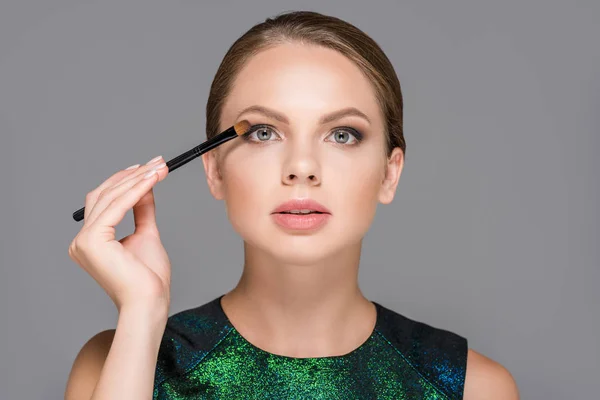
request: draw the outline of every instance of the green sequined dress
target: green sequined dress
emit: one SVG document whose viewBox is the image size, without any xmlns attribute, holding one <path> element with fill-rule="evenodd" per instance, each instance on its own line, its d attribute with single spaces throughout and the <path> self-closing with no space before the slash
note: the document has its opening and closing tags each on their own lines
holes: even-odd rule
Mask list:
<svg viewBox="0 0 600 400">
<path fill-rule="evenodd" d="M 203 305 L 169 316 L 159 351 L 155 375 L 153 400 L 176 399 L 361 399 L 410 399 L 431 400 L 435 399 L 454 400 L 462 399 L 467 357 L 467 340 L 461 336 L 405 317 L 375 302 L 377 313 L 376 325 L 370 337 L 356 349 L 344 355 L 338 356 L 307 358 L 295 358 L 269 353 L 251 344 L 234 328 L 221 307 L 221 296 Z"/>
</svg>

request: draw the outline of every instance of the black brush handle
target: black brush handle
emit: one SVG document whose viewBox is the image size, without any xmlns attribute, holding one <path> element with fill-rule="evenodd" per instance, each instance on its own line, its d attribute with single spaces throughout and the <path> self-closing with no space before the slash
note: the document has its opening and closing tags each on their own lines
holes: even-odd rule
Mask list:
<svg viewBox="0 0 600 400">
<path fill-rule="evenodd" d="M 238 136 L 233 126 L 199 145 L 172 159 L 167 162 L 168 173 L 170 173 L 194 159 L 222 144 Z M 84 219 L 85 207 L 82 207 L 73 213 L 73 219 L 76 221 L 80 221 Z"/>
<path fill-rule="evenodd" d="M 201 144 L 170 160 L 166 163 L 168 168 L 168 173 L 170 173 L 176 169 L 184 165 L 190 161 L 209 151 L 223 143 L 232 139 L 238 136 L 233 127 L 215 136 L 211 139 Z"/>
</svg>

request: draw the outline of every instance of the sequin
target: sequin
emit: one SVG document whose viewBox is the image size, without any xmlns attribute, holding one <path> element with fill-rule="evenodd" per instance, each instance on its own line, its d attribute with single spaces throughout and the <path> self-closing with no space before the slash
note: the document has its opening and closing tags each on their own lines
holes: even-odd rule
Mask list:
<svg viewBox="0 0 600 400">
<path fill-rule="evenodd" d="M 360 347 L 345 355 L 328 357 L 296 358 L 273 354 L 252 345 L 234 328 L 222 309 L 219 297 L 203 305 L 177 313 L 169 318 L 158 354 L 153 396 L 153 400 L 178 399 L 362 399 L 395 399 L 462 400 L 467 356 L 467 340 L 457 334 L 409 319 L 375 302 L 377 313 L 377 321 L 372 334 Z"/>
</svg>

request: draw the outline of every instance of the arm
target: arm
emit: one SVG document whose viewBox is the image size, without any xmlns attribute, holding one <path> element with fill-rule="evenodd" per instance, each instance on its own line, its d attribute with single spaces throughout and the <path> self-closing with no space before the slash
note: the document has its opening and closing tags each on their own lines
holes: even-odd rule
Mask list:
<svg viewBox="0 0 600 400">
<path fill-rule="evenodd" d="M 492 360 L 473 350 L 469 349 L 467 359 L 467 366 L 465 382 L 464 395 L 464 400 L 520 400 L 519 393 L 514 379 L 509 371 L 496 361 Z"/>
<path fill-rule="evenodd" d="M 101 332 L 90 339 L 81 349 L 74 362 L 67 384 L 65 394 L 65 400 L 143 399 L 147 400 L 152 398 L 154 376 L 160 343 L 166 324 L 168 314 L 166 310 L 157 311 L 156 309 L 139 308 L 123 310 L 120 312 L 116 330 L 109 330 Z"/>
</svg>

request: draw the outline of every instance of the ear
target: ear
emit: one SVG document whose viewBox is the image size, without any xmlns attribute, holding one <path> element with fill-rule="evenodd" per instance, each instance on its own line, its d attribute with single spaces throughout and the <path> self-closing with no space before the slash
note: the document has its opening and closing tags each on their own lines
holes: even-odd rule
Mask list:
<svg viewBox="0 0 600 400">
<path fill-rule="evenodd" d="M 209 189 L 214 198 L 218 200 L 223 200 L 224 196 L 224 189 L 223 179 L 221 173 L 219 169 L 219 158 L 218 149 L 214 149 L 201 155 L 203 162 Z"/>
<path fill-rule="evenodd" d="M 387 204 L 391 203 L 394 197 L 396 190 L 403 168 L 404 156 L 401 148 L 395 147 L 387 160 L 384 178 L 381 185 L 379 193 L 379 201 L 383 204 Z"/>
</svg>

